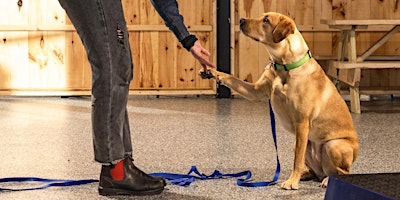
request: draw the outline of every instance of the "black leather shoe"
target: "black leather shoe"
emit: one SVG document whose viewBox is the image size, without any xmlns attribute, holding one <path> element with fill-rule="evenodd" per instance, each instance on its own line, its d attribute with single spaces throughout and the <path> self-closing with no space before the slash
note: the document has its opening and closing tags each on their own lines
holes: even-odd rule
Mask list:
<svg viewBox="0 0 400 200">
<path fill-rule="evenodd" d="M 151 195 L 160 194 L 164 189 L 165 184 L 165 180 L 159 177 L 153 177 L 148 175 L 136 167 L 132 162 L 131 158 L 124 158 L 124 176 L 123 180 L 119 181 L 114 180 L 110 172 L 113 166 L 102 166 L 98 190 L 100 195 L 108 196 L 119 195 Z"/>
<path fill-rule="evenodd" d="M 166 186 L 166 182 L 164 178 L 156 176 L 149 176 L 152 178 L 157 181 L 162 181 L 164 185 L 165 186 Z M 135 167 L 133 163 L 134 160 L 133 159 L 131 156 L 127 156 L 125 160 L 129 160 L 129 163 L 133 165 L 133 167 Z"/>
</svg>

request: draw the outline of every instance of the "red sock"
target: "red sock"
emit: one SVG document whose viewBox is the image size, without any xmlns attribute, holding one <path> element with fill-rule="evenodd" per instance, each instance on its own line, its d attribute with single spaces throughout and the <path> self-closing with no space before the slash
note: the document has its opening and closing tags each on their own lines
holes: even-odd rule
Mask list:
<svg viewBox="0 0 400 200">
<path fill-rule="evenodd" d="M 112 176 L 114 180 L 121 181 L 124 177 L 124 160 L 122 160 L 120 161 L 114 165 L 114 166 L 110 171 Z"/>
</svg>

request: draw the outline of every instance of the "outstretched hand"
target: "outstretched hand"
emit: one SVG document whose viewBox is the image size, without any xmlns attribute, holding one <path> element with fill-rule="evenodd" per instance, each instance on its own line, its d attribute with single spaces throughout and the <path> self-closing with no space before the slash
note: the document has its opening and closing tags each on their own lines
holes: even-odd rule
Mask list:
<svg viewBox="0 0 400 200">
<path fill-rule="evenodd" d="M 199 41 L 196 41 L 194 45 L 190 50 L 190 51 L 195 58 L 199 61 L 202 66 L 205 72 L 206 70 L 207 72 L 207 66 L 214 68 L 215 68 L 215 64 L 211 62 L 203 56 L 207 56 L 207 57 L 211 55 L 209 52 L 209 51 L 202 47 Z"/>
</svg>

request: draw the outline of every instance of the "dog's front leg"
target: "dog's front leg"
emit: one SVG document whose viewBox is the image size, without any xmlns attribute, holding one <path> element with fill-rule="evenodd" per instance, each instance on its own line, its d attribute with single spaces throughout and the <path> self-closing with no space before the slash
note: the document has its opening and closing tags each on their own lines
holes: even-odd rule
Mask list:
<svg viewBox="0 0 400 200">
<path fill-rule="evenodd" d="M 245 98 L 251 101 L 264 101 L 268 99 L 270 95 L 270 91 L 269 87 L 271 87 L 271 83 L 267 84 L 268 80 L 264 78 L 262 78 L 258 81 L 255 83 L 249 83 L 232 76 L 219 76 L 218 78 L 221 83 L 226 86 L 235 91 L 240 95 Z"/>
<path fill-rule="evenodd" d="M 252 83 L 246 82 L 226 73 L 220 72 L 210 67 L 209 70 L 212 74 L 221 84 L 226 86 L 235 91 L 240 95 L 245 98 L 252 101 L 263 101 L 267 100 L 270 96 L 272 84 L 273 76 L 270 71 L 264 73 L 256 83 Z"/>
<path fill-rule="evenodd" d="M 289 179 L 282 183 L 281 188 L 289 190 L 297 190 L 299 187 L 299 182 L 305 166 L 305 157 L 308 140 L 309 128 L 309 123 L 310 122 L 307 121 L 296 124 L 295 130 L 296 132 L 296 138 L 294 152 L 295 153 L 294 158 L 294 164 L 292 172 L 289 178 Z"/>
</svg>

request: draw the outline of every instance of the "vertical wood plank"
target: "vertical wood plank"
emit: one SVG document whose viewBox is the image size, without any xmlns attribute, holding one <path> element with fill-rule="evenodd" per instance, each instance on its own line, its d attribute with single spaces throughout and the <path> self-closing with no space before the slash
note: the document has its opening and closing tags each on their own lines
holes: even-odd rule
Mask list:
<svg viewBox="0 0 400 200">
<path fill-rule="evenodd" d="M 79 37 L 75 31 L 70 33 L 66 33 L 65 42 L 65 64 L 66 84 L 66 88 L 91 88 L 91 76 L 90 67 L 87 58 L 85 50 Z"/>
<path fill-rule="evenodd" d="M 193 11 L 197 13 L 195 16 L 196 17 L 195 22 L 196 25 L 208 25 L 212 23 L 212 14 L 211 16 L 212 10 L 212 4 L 210 0 L 198 0 L 194 2 L 191 2 L 195 4 L 194 8 L 195 9 L 190 12 L 194 12 Z M 203 8 L 199 10 L 198 8 Z"/>
<path fill-rule="evenodd" d="M 48 83 L 47 88 L 65 88 L 66 84 L 65 66 L 65 62 L 64 58 L 65 54 L 65 32 L 46 32 L 46 39 L 44 49 L 48 54 L 48 58 L 47 77 Z M 44 0 L 41 9 L 41 13 L 46 13 L 45 15 L 41 14 L 41 21 L 40 23 L 48 25 L 65 25 L 65 13 L 58 1 L 48 0 Z M 48 11 L 51 10 L 51 12 Z"/>
<path fill-rule="evenodd" d="M 254 41 L 250 39 L 243 34 L 239 34 L 238 43 L 238 51 L 239 55 L 238 60 L 239 61 L 238 66 L 238 71 L 239 79 L 244 80 L 248 82 L 254 82 L 258 79 L 259 75 L 259 60 L 260 58 L 259 53 L 259 49 L 262 48 L 261 44 Z M 261 6 L 260 1 L 248 0 L 240 1 L 238 3 L 239 16 L 245 18 L 257 18 L 261 16 L 259 8 Z"/>
<path fill-rule="evenodd" d="M 258 72 L 256 76 L 255 78 L 254 76 L 254 81 L 257 81 L 264 71 L 266 66 L 270 63 L 270 56 L 268 51 L 265 45 L 258 43 L 258 61 L 259 59 L 258 66 Z M 264 13 L 274 11 L 276 10 L 277 4 L 278 3 L 276 0 L 272 0 L 266 1 L 260 0 L 259 2 L 260 4 L 258 5 L 259 11 L 258 10 L 260 16 Z"/>
<path fill-rule="evenodd" d="M 180 45 L 177 45 L 177 58 L 179 58 L 177 61 L 177 87 L 179 88 L 190 89 L 195 88 L 196 83 L 195 82 L 195 76 L 197 75 L 196 68 L 196 64 L 189 52 Z"/>
<path fill-rule="evenodd" d="M 130 34 L 129 39 L 131 48 L 133 64 L 133 79 L 130 85 L 130 89 L 139 89 L 143 87 L 142 83 L 141 70 L 141 55 L 140 57 L 141 49 L 140 40 L 142 33 L 138 32 L 130 32 Z"/>
<path fill-rule="evenodd" d="M 184 1 L 180 0 L 182 1 L 178 1 L 179 10 L 182 16 L 184 16 L 185 23 L 189 28 L 194 25 L 196 24 L 196 20 L 197 16 L 195 16 L 199 14 L 202 12 L 206 12 L 206 10 L 201 10 L 202 6 L 201 5 L 202 2 L 199 0 L 195 2 L 191 1 Z M 196 7 L 198 5 L 201 7 Z M 194 14 L 195 12 L 196 14 L 196 15 Z"/>
<path fill-rule="evenodd" d="M 28 56 L 27 58 L 28 47 L 27 43 L 28 37 L 28 32 L 6 32 L 3 37 L 4 58 L 0 62 L 3 63 L 6 69 L 9 73 L 8 83 L 10 87 L 17 88 L 25 88 L 29 87 L 29 74 L 20 72 L 27 72 Z M 28 2 L 19 7 L 15 1 L 2 1 L 1 9 L 2 8 L 2 12 L 4 11 L 2 18 L 2 23 L 10 25 L 27 25 L 29 18 L 30 3 Z M 2 7 L 3 5 L 6 7 Z"/>
<path fill-rule="evenodd" d="M 382 69 L 380 70 L 369 70 L 370 74 L 369 79 L 367 76 L 366 79 L 370 81 L 369 82 L 364 84 L 367 86 L 377 87 L 375 86 L 387 86 L 389 82 L 388 79 L 389 74 L 389 70 L 387 69 Z M 374 11 L 370 13 L 370 19 L 387 19 L 388 14 L 387 5 L 388 1 L 385 1 L 371 0 L 370 4 Z M 374 42 L 378 40 L 382 37 L 384 33 L 383 33 L 377 32 L 379 33 L 370 33 L 371 42 Z M 387 47 L 386 45 L 382 45 L 382 47 L 376 50 L 374 54 L 372 55 L 382 54 L 380 55 L 385 54 L 385 50 Z"/>
<path fill-rule="evenodd" d="M 290 0 L 288 6 L 288 12 L 291 13 L 293 19 L 294 19 L 297 26 L 304 25 L 308 25 L 310 26 L 314 24 L 314 19 L 313 21 L 314 15 L 314 0 Z M 314 52 L 313 41 L 314 37 L 314 33 L 310 32 L 303 32 L 302 35 L 306 42 L 312 52 Z"/>
<path fill-rule="evenodd" d="M 320 56 L 325 56 L 336 55 L 337 51 L 335 48 L 335 44 L 333 43 L 337 42 L 333 39 L 333 34 L 330 32 L 316 32 L 314 33 L 313 42 L 313 52 L 312 50 L 313 55 Z M 313 25 L 317 26 L 320 25 L 320 19 L 332 19 L 332 1 L 326 0 L 315 0 L 314 3 L 314 8 Z M 325 69 L 326 69 L 327 66 L 321 66 Z"/>
<path fill-rule="evenodd" d="M 153 60 L 153 51 L 152 40 L 156 38 L 152 37 L 152 33 L 150 32 L 144 32 L 140 34 L 140 66 L 140 76 L 139 74 L 140 87 L 147 88 L 154 88 L 153 81 L 153 73 L 154 69 Z"/>
<path fill-rule="evenodd" d="M 177 40 L 176 39 L 172 34 L 164 33 L 160 33 L 160 38 L 159 59 L 159 63 L 158 67 L 159 75 L 158 80 L 159 78 L 159 84 L 155 87 L 162 89 L 171 89 L 176 88 L 177 84 L 176 83 L 176 73 L 177 55 L 176 50 L 177 42 L 172 42 Z"/>
<path fill-rule="evenodd" d="M 359 19 L 361 20 L 370 18 L 371 7 L 371 3 L 369 1 L 361 0 L 355 0 L 351 2 L 351 19 Z M 373 41 L 371 41 L 371 33 L 365 32 L 357 32 L 356 38 L 357 42 L 356 47 L 357 45 L 357 55 L 360 55 L 364 52 L 371 46 Z M 369 85 L 370 77 L 370 70 L 361 70 L 361 77 L 360 85 L 361 87 L 367 85 Z"/>
<path fill-rule="evenodd" d="M 392 19 L 399 19 L 400 17 L 400 1 L 396 0 L 398 1 L 389 1 L 389 14 L 390 12 L 389 18 Z M 391 38 L 390 43 L 389 49 L 391 55 L 399 55 L 400 53 L 400 35 L 398 34 Z M 391 69 L 391 71 L 389 74 L 389 86 L 400 86 L 400 70 L 398 69 Z"/>
<path fill-rule="evenodd" d="M 140 23 L 140 15 L 141 1 L 143 0 L 133 0 L 135 1 L 129 0 L 121 0 L 124 11 L 124 14 L 127 25 L 141 24 Z"/>
<path fill-rule="evenodd" d="M 351 19 L 351 1 L 349 0 L 332 0 L 332 18 L 335 19 Z M 339 79 L 347 78 L 349 75 L 349 70 L 339 70 L 338 76 L 342 78 Z M 341 38 L 340 32 L 336 33 L 334 33 L 334 38 L 337 42 L 338 43 Z M 344 55 L 346 55 L 349 53 L 345 52 Z M 343 45 L 348 45 L 344 43 L 343 43 Z"/>
<path fill-rule="evenodd" d="M 291 16 L 291 13 L 288 12 L 288 8 L 289 0 L 277 0 L 275 6 L 276 4 L 275 10 L 276 8 L 276 12 L 278 12 L 284 14 L 288 16 Z"/>
<path fill-rule="evenodd" d="M 139 0 L 140 2 L 140 15 L 139 13 L 140 24 L 147 25 L 156 25 L 163 24 L 162 21 L 162 20 L 159 16 L 156 11 L 151 4 L 152 3 L 148 0 Z"/>
<path fill-rule="evenodd" d="M 10 33 L 8 32 L 0 32 L 0 40 L 1 38 L 0 45 L 0 78 L 1 76 L 0 83 L 0 89 L 6 89 L 10 88 L 12 84 L 11 73 L 11 69 L 10 65 L 11 63 L 9 59 L 10 58 L 9 51 L 11 45 L 13 45 L 11 38 L 9 37 Z M 0 1 L 0 8 L 2 8 L 0 14 L 0 24 L 9 24 L 10 22 L 9 17 L 9 13 L 10 9 L 3 9 L 11 7 L 10 2 L 8 1 Z"/>
</svg>

